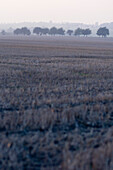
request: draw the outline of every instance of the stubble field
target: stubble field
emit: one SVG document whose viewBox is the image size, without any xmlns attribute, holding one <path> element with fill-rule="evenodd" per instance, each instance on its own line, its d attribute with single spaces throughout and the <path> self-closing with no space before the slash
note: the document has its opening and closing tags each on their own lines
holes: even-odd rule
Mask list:
<svg viewBox="0 0 113 170">
<path fill-rule="evenodd" d="M 0 37 L 0 169 L 22 169 L 37 170 L 42 169 L 53 170 L 112 170 L 113 168 L 113 39 L 90 38 L 60 37 L 24 37 L 16 36 L 14 37 Z"/>
</svg>

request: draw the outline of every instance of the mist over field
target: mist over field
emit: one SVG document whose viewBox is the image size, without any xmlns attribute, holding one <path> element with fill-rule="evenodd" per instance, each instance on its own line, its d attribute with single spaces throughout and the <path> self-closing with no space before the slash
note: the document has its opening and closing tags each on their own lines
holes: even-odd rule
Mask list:
<svg viewBox="0 0 113 170">
<path fill-rule="evenodd" d="M 110 35 L 108 36 L 113 37 L 113 22 L 109 23 L 106 23 L 100 24 L 97 22 L 94 24 L 90 24 L 78 23 L 62 22 L 56 23 L 51 21 L 49 22 L 28 22 L 12 23 L 6 23 L 8 24 L 4 23 L 0 24 L 0 31 L 4 30 L 8 33 L 6 34 L 12 34 L 15 29 L 17 28 L 28 27 L 31 31 L 32 32 L 35 27 L 50 28 L 54 27 L 59 28 L 63 27 L 62 28 L 66 31 L 70 29 L 74 31 L 78 28 L 84 28 L 82 29 L 88 28 L 92 30 L 92 32 L 91 36 L 95 37 L 97 36 L 96 34 L 97 30 L 101 27 L 107 27 L 109 29 Z"/>
</svg>

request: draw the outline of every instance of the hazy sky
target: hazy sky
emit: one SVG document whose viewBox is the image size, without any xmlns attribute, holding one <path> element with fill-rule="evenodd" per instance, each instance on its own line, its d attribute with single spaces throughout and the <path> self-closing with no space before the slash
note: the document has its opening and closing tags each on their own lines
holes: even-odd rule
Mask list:
<svg viewBox="0 0 113 170">
<path fill-rule="evenodd" d="M 33 22 L 46 21 L 46 22 L 50 21 L 57 22 L 80 22 L 92 24 L 98 21 L 99 23 L 106 22 L 113 22 L 113 0 L 0 0 L 0 23 L 25 22 L 23 21 L 29 22 Z"/>
</svg>

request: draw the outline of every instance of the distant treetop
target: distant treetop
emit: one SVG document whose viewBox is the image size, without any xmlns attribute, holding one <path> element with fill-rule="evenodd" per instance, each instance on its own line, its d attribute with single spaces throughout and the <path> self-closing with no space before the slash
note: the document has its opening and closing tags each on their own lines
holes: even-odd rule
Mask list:
<svg viewBox="0 0 113 170">
<path fill-rule="evenodd" d="M 33 34 L 42 35 L 67 35 L 72 36 L 70 35 L 81 36 L 87 36 L 92 34 L 92 31 L 88 28 L 84 29 L 80 28 L 78 28 L 74 31 L 70 29 L 66 31 L 61 27 L 62 28 L 51 27 L 53 28 L 47 28 L 35 27 L 33 30 Z M 16 35 L 30 35 L 31 33 L 31 31 L 26 27 L 21 27 L 23 28 L 19 28 L 15 29 L 13 33 Z M 97 31 L 96 35 L 97 34 L 99 36 L 105 37 L 109 35 L 109 29 L 108 29 L 105 27 L 100 27 Z M 5 31 L 4 30 L 0 33 L 3 35 L 5 35 Z"/>
<path fill-rule="evenodd" d="M 54 35 L 64 35 L 65 31 L 63 28 L 58 28 L 54 27 L 50 28 L 51 29 L 45 28 L 36 27 L 33 29 L 33 33 L 39 35 L 47 35 L 45 34 Z"/>
<path fill-rule="evenodd" d="M 67 30 L 67 34 L 71 36 L 73 34 L 73 30 Z"/>
<path fill-rule="evenodd" d="M 74 35 L 77 36 L 83 35 L 86 36 L 91 34 L 92 33 L 90 29 L 89 28 L 85 29 L 77 28 L 75 31 Z"/>
<path fill-rule="evenodd" d="M 18 29 L 14 30 L 14 34 L 19 35 L 19 34 L 26 35 L 30 35 L 31 34 L 30 30 L 26 27 L 21 27 L 23 28 L 16 28 Z"/>
<path fill-rule="evenodd" d="M 97 31 L 97 35 L 99 36 L 106 37 L 108 34 L 109 36 L 109 29 L 108 29 L 105 27 L 100 27 Z"/>
</svg>

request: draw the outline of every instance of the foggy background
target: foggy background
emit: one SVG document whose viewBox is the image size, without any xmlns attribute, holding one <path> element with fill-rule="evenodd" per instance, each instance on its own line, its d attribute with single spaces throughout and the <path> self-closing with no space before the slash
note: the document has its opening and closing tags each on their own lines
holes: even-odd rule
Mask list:
<svg viewBox="0 0 113 170">
<path fill-rule="evenodd" d="M 38 26 L 43 27 L 49 27 L 49 28 L 53 26 L 59 27 L 63 27 L 66 31 L 68 29 L 72 29 L 74 30 L 79 27 L 84 28 L 88 28 L 92 29 L 92 35 L 96 35 L 95 34 L 97 30 L 100 26 L 106 26 L 110 31 L 110 35 L 113 36 L 113 10 L 112 8 L 113 4 L 113 0 L 0 0 L 0 31 L 4 29 L 9 32 L 13 32 L 13 29 L 18 27 L 27 26 L 31 31 L 34 27 Z"/>
<path fill-rule="evenodd" d="M 96 22 L 102 23 L 105 22 L 112 22 L 113 20 L 113 0 L 0 0 L 0 23 L 4 23 L 25 22 L 37 22 L 41 21 L 46 22 L 52 21 L 57 22 L 73 22 L 89 24 L 93 24 Z"/>
</svg>

